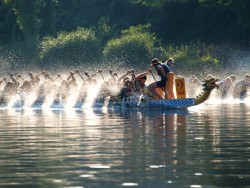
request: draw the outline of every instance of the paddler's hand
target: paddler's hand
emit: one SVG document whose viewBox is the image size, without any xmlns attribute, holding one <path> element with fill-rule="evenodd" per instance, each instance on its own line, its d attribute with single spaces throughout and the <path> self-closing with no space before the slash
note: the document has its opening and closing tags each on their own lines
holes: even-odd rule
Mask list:
<svg viewBox="0 0 250 188">
<path fill-rule="evenodd" d="M 127 74 L 127 75 L 131 73 L 131 70 L 128 70 L 126 74 Z"/>
<path fill-rule="evenodd" d="M 88 73 L 86 72 L 83 73 L 88 77 L 90 77 Z"/>
<path fill-rule="evenodd" d="M 109 70 L 109 74 L 112 75 L 113 71 L 111 70 Z"/>
<path fill-rule="evenodd" d="M 99 68 L 98 73 L 102 73 L 102 70 L 100 69 Z"/>
</svg>

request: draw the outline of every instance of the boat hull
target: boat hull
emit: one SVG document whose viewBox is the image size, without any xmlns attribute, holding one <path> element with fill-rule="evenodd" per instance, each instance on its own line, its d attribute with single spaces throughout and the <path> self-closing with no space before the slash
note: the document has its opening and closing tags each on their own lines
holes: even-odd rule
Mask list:
<svg viewBox="0 0 250 188">
<path fill-rule="evenodd" d="M 160 100 L 152 100 L 144 102 L 130 101 L 125 102 L 115 103 L 115 105 L 119 105 L 123 107 L 140 107 L 157 108 L 167 108 L 171 109 L 176 108 L 187 108 L 196 105 L 195 103 L 195 99 L 193 98 L 186 98 L 184 99 L 178 99 Z"/>
<path fill-rule="evenodd" d="M 167 108 L 171 109 L 180 108 L 187 108 L 196 105 L 195 103 L 195 99 L 193 98 L 186 98 L 184 99 L 179 99 L 159 100 L 139 101 L 134 101 L 114 102 L 109 102 L 105 104 L 101 101 L 97 101 L 92 104 L 93 107 L 104 107 L 104 105 L 107 107 L 123 107 L 132 108 L 130 107 L 137 108 Z M 52 103 L 49 107 L 54 108 L 64 108 L 64 104 L 57 100 Z M 12 104 L 12 107 L 19 107 L 26 106 L 24 101 L 20 100 L 18 100 Z M 80 108 L 84 107 L 84 103 L 83 101 L 82 102 L 78 102 L 75 104 L 71 107 Z M 42 107 L 44 103 L 40 102 L 35 102 L 29 107 Z M 9 105 L 6 103 L 2 103 L 0 107 L 5 107 Z"/>
</svg>

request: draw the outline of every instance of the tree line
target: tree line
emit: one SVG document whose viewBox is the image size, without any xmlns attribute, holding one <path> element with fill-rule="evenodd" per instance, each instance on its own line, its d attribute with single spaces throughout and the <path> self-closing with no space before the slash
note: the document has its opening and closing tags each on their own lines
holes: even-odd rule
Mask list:
<svg viewBox="0 0 250 188">
<path fill-rule="evenodd" d="M 190 42 L 188 41 L 212 42 L 216 43 L 225 41 L 249 45 L 250 33 L 250 2 L 247 0 L 156 0 L 96 0 L 74 0 L 70 1 L 64 0 L 27 0 L 23 1 L 17 0 L 0 0 L 0 39 L 1 43 L 8 43 L 18 39 L 39 38 L 49 35 L 54 36 L 57 32 L 74 30 L 78 27 L 87 27 L 96 26 L 101 18 L 105 18 L 109 19 L 110 24 L 115 26 L 117 32 L 118 31 L 135 25 L 151 23 L 153 31 L 165 42 Z"/>
<path fill-rule="evenodd" d="M 184 44 L 188 45 L 188 49 L 193 48 L 192 44 L 203 46 L 199 53 L 203 51 L 201 55 L 201 59 L 210 59 L 213 63 L 217 63 L 217 57 L 213 57 L 215 48 L 208 54 L 209 45 L 233 44 L 245 47 L 249 47 L 250 37 L 250 1 L 246 0 L 141 0 L 74 0 L 70 1 L 66 0 L 0 0 L 0 46 L 7 45 L 17 46 L 17 43 L 22 43 L 29 47 L 28 52 L 34 51 L 40 57 L 49 57 L 44 48 L 50 49 L 49 53 L 52 54 L 52 43 L 59 45 L 55 40 L 62 40 L 61 36 L 75 38 L 75 40 L 64 40 L 64 42 L 71 41 L 72 45 L 68 45 L 67 49 L 75 50 L 77 40 L 73 34 L 87 35 L 86 40 L 91 38 L 85 31 L 93 32 L 93 37 L 96 38 L 96 43 L 91 47 L 101 46 L 95 52 L 94 56 L 103 51 L 108 57 L 112 53 L 119 53 L 114 49 L 119 47 L 119 43 L 126 43 L 127 47 L 123 49 L 123 56 L 130 56 L 130 54 L 126 54 L 126 49 L 133 47 L 141 48 L 138 40 L 142 35 L 143 47 L 139 54 L 141 56 L 145 56 L 145 59 L 159 54 L 176 56 L 178 59 L 178 53 L 186 54 Z M 127 45 L 133 39 L 133 45 Z M 78 32 L 83 28 L 84 32 Z M 175 46 L 174 52 L 171 46 Z M 225 57 L 219 57 L 221 61 Z M 83 44 L 81 49 L 85 49 Z M 137 55 L 132 53 L 132 57 Z M 57 49 L 62 47 L 57 46 Z M 50 48 L 47 47 L 51 44 Z M 209 55 L 204 57 L 205 54 Z"/>
</svg>

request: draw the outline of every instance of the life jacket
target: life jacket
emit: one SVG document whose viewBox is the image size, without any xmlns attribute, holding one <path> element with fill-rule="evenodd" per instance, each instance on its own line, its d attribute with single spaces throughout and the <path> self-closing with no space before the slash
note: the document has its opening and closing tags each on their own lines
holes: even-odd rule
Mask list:
<svg viewBox="0 0 250 188">
<path fill-rule="evenodd" d="M 162 64 L 157 64 L 157 66 L 161 66 L 163 68 L 165 75 L 162 76 L 160 71 L 157 69 L 155 70 L 157 70 L 157 74 L 162 78 L 162 77 L 166 77 L 164 76 L 168 74 L 167 73 L 171 72 L 170 68 L 165 64 L 164 64 L 160 63 Z"/>
</svg>

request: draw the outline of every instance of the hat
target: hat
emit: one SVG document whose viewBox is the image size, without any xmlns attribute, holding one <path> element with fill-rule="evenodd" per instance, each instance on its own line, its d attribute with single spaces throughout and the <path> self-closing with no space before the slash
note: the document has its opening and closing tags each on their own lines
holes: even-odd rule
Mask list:
<svg viewBox="0 0 250 188">
<path fill-rule="evenodd" d="M 151 61 L 150 67 L 151 66 L 153 66 L 161 63 L 157 58 L 153 58 Z"/>
<path fill-rule="evenodd" d="M 124 83 L 128 81 L 130 81 L 129 77 L 125 76 L 127 77 L 123 78 L 122 82 Z"/>
</svg>

